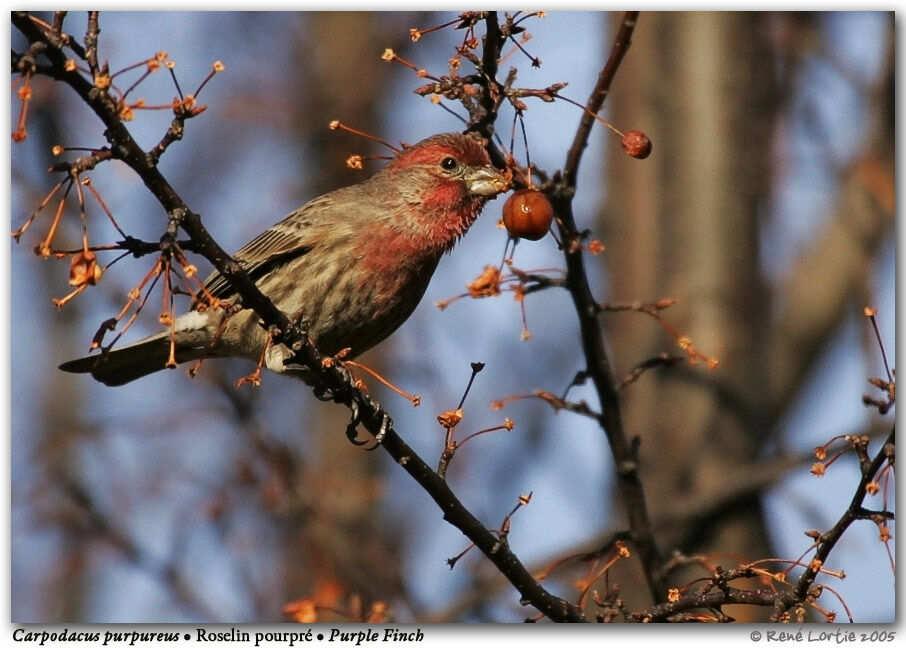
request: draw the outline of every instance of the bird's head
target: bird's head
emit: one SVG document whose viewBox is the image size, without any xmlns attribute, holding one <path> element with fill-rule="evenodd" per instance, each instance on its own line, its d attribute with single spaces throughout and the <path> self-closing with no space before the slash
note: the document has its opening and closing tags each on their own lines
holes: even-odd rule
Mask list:
<svg viewBox="0 0 906 648">
<path fill-rule="evenodd" d="M 448 133 L 433 136 L 404 149 L 380 172 L 382 185 L 385 181 L 400 204 L 400 224 L 412 229 L 444 249 L 449 249 L 475 220 L 487 200 L 509 189 L 510 176 L 492 166 L 487 151 L 477 137 L 465 134 Z"/>
</svg>

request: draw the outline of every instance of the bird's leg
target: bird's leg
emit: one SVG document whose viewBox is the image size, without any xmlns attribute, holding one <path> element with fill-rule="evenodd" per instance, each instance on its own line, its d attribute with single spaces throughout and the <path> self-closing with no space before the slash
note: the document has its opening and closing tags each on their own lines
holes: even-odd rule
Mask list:
<svg viewBox="0 0 906 648">
<path fill-rule="evenodd" d="M 379 412 L 382 418 L 379 428 L 378 433 L 374 435 L 375 444 L 366 449 L 370 451 L 377 449 L 382 443 L 389 429 L 392 427 L 393 423 L 391 417 L 381 408 Z"/>
<path fill-rule="evenodd" d="M 357 428 L 361 420 L 361 412 L 360 399 L 369 399 L 367 394 L 353 389 L 354 384 L 353 379 L 348 369 L 342 364 L 337 364 L 332 366 L 343 375 L 338 387 L 329 387 L 323 379 L 314 386 L 314 395 L 320 400 L 347 404 L 351 412 L 351 417 L 346 429 L 346 435 L 349 441 L 357 446 L 367 445 L 367 441 L 357 441 Z M 387 432 L 392 426 L 392 418 L 378 405 L 377 410 L 381 420 L 378 431 L 374 436 L 375 443 L 366 450 L 373 450 L 380 446 Z"/>
<path fill-rule="evenodd" d="M 323 369 L 331 369 L 337 372 L 339 376 L 332 377 L 333 386 L 327 384 L 328 380 L 323 375 L 319 375 L 314 383 L 314 394 L 321 401 L 330 401 L 347 404 L 353 400 L 353 389 L 355 381 L 350 371 L 344 364 L 336 362 L 336 358 L 328 357 L 323 359 L 322 364 Z"/>
<path fill-rule="evenodd" d="M 361 419 L 360 411 L 358 403 L 354 398 L 349 404 L 351 412 L 351 418 L 346 429 L 346 437 L 353 445 L 362 446 L 368 442 L 357 440 L 357 427 Z"/>
<path fill-rule="evenodd" d="M 359 391 L 354 396 L 354 401 L 361 401 L 367 410 L 374 412 L 374 418 L 379 418 L 380 421 L 377 432 L 373 432 L 374 444 L 366 449 L 370 451 L 377 449 L 383 442 L 388 432 L 392 427 L 393 423 L 391 418 L 386 411 L 365 392 Z"/>
<path fill-rule="evenodd" d="M 347 427 L 347 438 L 355 445 L 360 446 L 365 445 L 368 441 L 357 441 L 356 427 L 361 420 L 361 411 L 357 400 L 354 397 L 350 404 L 350 408 L 352 411 L 352 417 Z M 382 443 L 388 431 L 393 425 L 391 417 L 378 405 L 377 412 L 381 419 L 378 431 L 374 436 L 374 444 L 367 448 L 368 451 L 372 451 L 378 448 Z"/>
<path fill-rule="evenodd" d="M 341 403 L 344 402 L 348 403 L 351 414 L 350 420 L 346 428 L 346 437 L 353 445 L 360 446 L 364 445 L 368 442 L 357 440 L 357 428 L 361 420 L 361 416 L 360 407 L 358 401 L 352 396 L 352 392 L 348 390 L 349 383 L 344 380 L 339 388 L 331 388 L 324 381 L 320 381 L 315 385 L 313 389 L 315 397 L 325 402 L 330 401 Z M 336 368 L 341 369 L 346 373 L 348 378 L 348 371 L 341 365 Z M 347 392 L 349 398 L 344 398 L 344 392 Z"/>
<path fill-rule="evenodd" d="M 322 361 L 322 368 L 327 369 L 334 369 L 339 375 L 333 385 L 329 385 L 324 376 L 320 376 L 312 389 L 315 397 L 324 402 L 330 401 L 347 404 L 350 409 L 351 417 L 346 429 L 346 436 L 351 443 L 357 446 L 365 445 L 367 441 L 357 441 L 357 428 L 361 420 L 361 413 L 359 400 L 364 394 L 356 391 L 357 382 L 347 366 L 340 360 L 349 353 L 350 349 L 343 349 L 332 357 L 325 357 Z M 379 430 L 374 437 L 376 443 L 367 450 L 374 450 L 381 444 L 387 431 L 392 425 L 392 421 L 384 410 L 378 407 L 382 419 Z M 301 351 L 301 343 L 296 342 L 291 346 L 294 351 Z M 294 318 L 294 324 L 298 324 L 300 320 L 300 314 Z M 284 359 L 284 363 L 291 363 L 292 357 Z"/>
</svg>

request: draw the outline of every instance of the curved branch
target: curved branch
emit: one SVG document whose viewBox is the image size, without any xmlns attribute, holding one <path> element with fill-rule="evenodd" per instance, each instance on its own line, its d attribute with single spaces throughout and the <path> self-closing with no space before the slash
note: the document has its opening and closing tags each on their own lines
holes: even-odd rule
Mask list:
<svg viewBox="0 0 906 648">
<path fill-rule="evenodd" d="M 577 606 L 546 591 L 519 561 L 505 540 L 488 530 L 462 504 L 439 475 L 408 446 L 396 432 L 387 412 L 365 392 L 355 386 L 351 376 L 340 363 L 323 363 L 324 358 L 298 327 L 263 294 L 240 266 L 222 249 L 205 228 L 199 215 L 191 211 L 157 168 L 155 158 L 147 154 L 135 141 L 121 119 L 114 99 L 96 87 L 76 71 L 66 71 L 66 56 L 61 49 L 62 41 L 39 28 L 26 12 L 12 12 L 12 22 L 31 43 L 45 43 L 45 54 L 51 62 L 50 76 L 72 87 L 107 127 L 106 135 L 114 157 L 126 163 L 142 180 L 151 193 L 193 241 L 197 252 L 209 260 L 239 294 L 244 307 L 253 309 L 270 329 L 279 331 L 277 337 L 295 352 L 297 359 L 317 375 L 321 392 L 353 411 L 353 422 L 359 422 L 380 441 L 382 446 L 438 504 L 446 520 L 473 542 L 517 589 L 524 604 L 531 604 L 554 621 L 585 621 L 584 616 Z"/>
</svg>

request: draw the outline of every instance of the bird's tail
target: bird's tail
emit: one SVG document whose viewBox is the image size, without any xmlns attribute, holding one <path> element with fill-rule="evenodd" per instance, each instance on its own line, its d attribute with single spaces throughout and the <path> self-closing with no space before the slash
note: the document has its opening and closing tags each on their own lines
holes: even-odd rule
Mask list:
<svg viewBox="0 0 906 648">
<path fill-rule="evenodd" d="M 97 380 L 109 386 L 119 386 L 166 368 L 171 352 L 170 332 L 164 332 L 133 344 L 97 355 L 88 356 L 67 362 L 59 366 L 61 370 L 73 373 L 89 373 Z M 199 358 L 201 354 L 199 348 L 183 347 L 178 345 L 175 350 L 175 361 L 180 363 Z"/>
</svg>

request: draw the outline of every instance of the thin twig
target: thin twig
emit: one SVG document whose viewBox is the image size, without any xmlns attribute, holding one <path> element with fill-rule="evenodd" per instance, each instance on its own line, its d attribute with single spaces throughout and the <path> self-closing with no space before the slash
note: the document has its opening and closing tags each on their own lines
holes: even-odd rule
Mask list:
<svg viewBox="0 0 906 648">
<path fill-rule="evenodd" d="M 875 479 L 878 472 L 886 462 L 893 460 L 891 456 L 895 442 L 895 427 L 890 432 L 885 442 L 870 463 L 863 467 L 860 481 L 847 509 L 833 527 L 818 538 L 818 546 L 811 562 L 799 579 L 795 588 L 785 596 L 777 598 L 771 621 L 777 621 L 793 606 L 805 600 L 826 559 L 849 526 L 856 520 L 865 518 L 865 510 L 862 504 L 868 492 L 866 486 Z"/>
<path fill-rule="evenodd" d="M 533 577 L 512 552 L 506 542 L 490 531 L 466 509 L 441 478 L 398 435 L 387 412 L 366 393 L 355 386 L 348 371 L 339 362 L 325 365 L 323 356 L 310 342 L 304 332 L 263 295 L 245 271 L 222 249 L 205 228 L 199 215 L 190 210 L 149 157 L 133 138 L 120 117 L 115 100 L 75 71 L 66 71 L 66 55 L 48 39 L 48 35 L 33 23 L 26 12 L 12 12 L 12 23 L 32 42 L 46 44 L 45 54 L 51 62 L 50 76 L 71 86 L 107 127 L 105 133 L 116 157 L 129 166 L 142 180 L 167 213 L 191 238 L 197 251 L 211 262 L 241 298 L 243 307 L 253 309 L 267 329 L 279 332 L 280 338 L 296 355 L 296 360 L 312 370 L 319 379 L 323 392 L 331 395 L 332 399 L 356 412 L 356 420 L 382 442 L 381 446 L 408 472 L 435 501 L 444 513 L 444 518 L 470 539 L 518 590 L 524 603 L 532 605 L 554 621 L 584 621 L 584 616 L 578 607 L 546 591 Z"/>
<path fill-rule="evenodd" d="M 563 173 L 564 182 L 567 186 L 575 188 L 578 170 L 582 155 L 586 147 L 591 130 L 595 122 L 595 116 L 600 110 L 609 92 L 610 86 L 623 59 L 631 44 L 631 37 L 636 26 L 639 11 L 627 11 L 624 15 L 607 63 L 600 73 L 595 87 L 586 105 L 586 109 L 581 119 L 568 154 Z"/>
<path fill-rule="evenodd" d="M 587 108 L 575 135 L 560 182 L 556 183 L 550 195 L 557 218 L 567 270 L 567 283 L 579 320 L 583 351 L 587 363 L 586 374 L 592 380 L 601 405 L 599 423 L 607 437 L 617 469 L 617 480 L 624 509 L 628 518 L 631 540 L 641 560 L 650 593 L 655 603 L 665 602 L 667 592 L 661 564 L 662 560 L 655 541 L 639 470 L 636 444 L 627 438 L 622 419 L 619 383 L 615 378 L 605 346 L 603 334 L 596 314 L 601 310 L 591 291 L 572 205 L 578 169 L 596 113 L 600 110 L 618 68 L 629 47 L 639 12 L 625 12 L 609 58 L 587 102 Z"/>
</svg>

